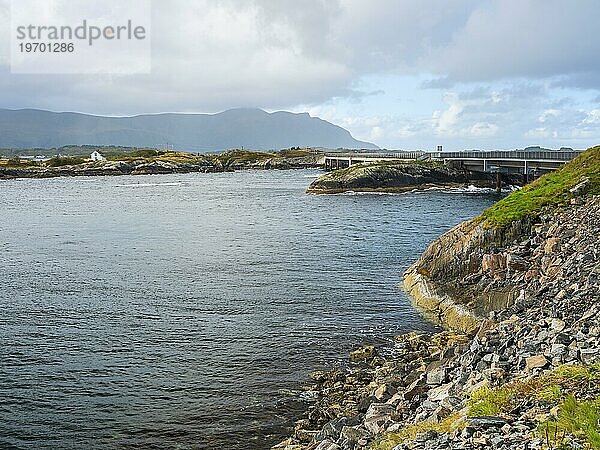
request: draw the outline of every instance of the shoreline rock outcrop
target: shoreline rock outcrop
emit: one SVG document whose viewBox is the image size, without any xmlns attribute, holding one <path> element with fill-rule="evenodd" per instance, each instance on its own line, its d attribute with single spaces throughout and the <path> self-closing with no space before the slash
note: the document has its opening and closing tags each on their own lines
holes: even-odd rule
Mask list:
<svg viewBox="0 0 600 450">
<path fill-rule="evenodd" d="M 263 153 L 254 152 L 241 153 L 229 152 L 221 155 L 213 155 L 178 158 L 129 158 L 113 161 L 109 160 L 88 162 L 74 165 L 52 166 L 44 165 L 16 167 L 12 166 L 0 166 L 0 179 L 27 178 L 47 178 L 67 176 L 102 176 L 189 173 L 195 172 L 203 173 L 226 172 L 251 169 L 258 170 L 280 170 L 314 168 L 321 167 L 318 154 L 294 157 L 285 157 Z"/>
<path fill-rule="evenodd" d="M 404 288 L 414 300 L 415 304 L 426 312 L 435 321 L 446 327 L 468 333 L 476 328 L 480 317 L 485 317 L 491 311 L 509 307 L 518 295 L 519 288 L 505 279 L 506 271 L 515 267 L 515 262 L 520 255 L 499 251 L 503 246 L 529 233 L 531 225 L 527 220 L 512 223 L 509 227 L 502 229 L 490 227 L 480 218 L 475 218 L 458 225 L 431 243 L 416 263 L 411 266 L 404 274 Z M 505 282 L 486 283 L 483 274 L 491 275 L 493 280 Z"/>
<path fill-rule="evenodd" d="M 600 147 L 596 147 L 559 173 L 505 199 L 501 207 L 491 208 L 482 217 L 463 223 L 435 241 L 406 274 L 405 283 L 417 303 L 448 330 L 430 335 L 409 334 L 398 336 L 384 358 L 371 348 L 353 353 L 368 357 L 350 360 L 343 368 L 314 374 L 307 397 L 313 399 L 304 418 L 297 421 L 291 437 L 272 448 L 280 450 L 402 450 L 473 449 L 536 450 L 555 448 L 600 448 L 600 169 Z"/>
<path fill-rule="evenodd" d="M 307 189 L 307 193 L 322 194 L 332 194 L 350 191 L 364 191 L 401 192 L 418 188 L 460 186 L 473 185 L 477 187 L 492 188 L 496 187 L 496 173 L 471 172 L 467 170 L 447 167 L 440 162 L 412 162 L 385 162 L 354 165 L 348 168 L 326 173 L 314 181 Z M 523 177 L 507 174 L 503 174 L 504 183 L 516 185 L 521 183 Z"/>
</svg>

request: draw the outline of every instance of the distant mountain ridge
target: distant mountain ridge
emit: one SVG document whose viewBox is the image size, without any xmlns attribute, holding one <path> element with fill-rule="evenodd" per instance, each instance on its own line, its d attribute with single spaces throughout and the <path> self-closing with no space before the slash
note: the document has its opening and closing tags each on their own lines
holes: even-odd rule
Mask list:
<svg viewBox="0 0 600 450">
<path fill-rule="evenodd" d="M 167 144 L 172 145 L 174 149 L 198 152 L 222 150 L 241 147 L 258 150 L 272 150 L 293 147 L 356 148 L 377 149 L 376 145 L 354 139 L 348 131 L 327 121 L 311 116 L 307 113 L 293 113 L 282 111 L 271 113 L 258 109 L 233 109 L 215 114 L 198 114 L 168 113 L 118 117 L 100 116 L 69 112 L 55 112 L 33 109 L 22 109 L 16 110 L 0 109 L 0 148 L 49 148 L 70 145 L 106 145 L 161 148 Z"/>
</svg>

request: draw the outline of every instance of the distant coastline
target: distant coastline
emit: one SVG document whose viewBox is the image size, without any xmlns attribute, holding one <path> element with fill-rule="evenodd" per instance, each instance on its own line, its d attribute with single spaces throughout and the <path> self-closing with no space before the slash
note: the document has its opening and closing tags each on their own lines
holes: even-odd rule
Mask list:
<svg viewBox="0 0 600 450">
<path fill-rule="evenodd" d="M 196 172 L 203 173 L 224 172 L 248 169 L 264 170 L 269 169 L 283 170 L 290 169 L 318 168 L 322 166 L 319 162 L 320 154 L 311 150 L 303 149 L 290 149 L 272 153 L 241 150 L 233 150 L 218 154 L 206 154 L 202 155 L 180 152 L 143 149 L 129 153 L 101 156 L 104 159 L 94 161 L 89 158 L 80 156 L 55 157 L 42 161 L 16 158 L 0 160 L 0 179 L 69 177 L 76 176 L 104 176 L 188 173 Z"/>
<path fill-rule="evenodd" d="M 270 113 L 260 109 L 248 108 L 231 109 L 214 114 L 166 113 L 126 116 L 104 116 L 70 112 L 57 112 L 35 109 L 22 109 L 14 110 L 0 108 L 0 148 L 45 148 L 88 144 L 105 146 L 109 145 L 153 147 L 172 146 L 175 150 L 197 152 L 213 152 L 243 146 L 262 151 L 293 147 L 311 147 L 365 149 L 378 149 L 376 144 L 355 139 L 348 130 L 307 113 L 295 113 L 280 111 Z"/>
</svg>

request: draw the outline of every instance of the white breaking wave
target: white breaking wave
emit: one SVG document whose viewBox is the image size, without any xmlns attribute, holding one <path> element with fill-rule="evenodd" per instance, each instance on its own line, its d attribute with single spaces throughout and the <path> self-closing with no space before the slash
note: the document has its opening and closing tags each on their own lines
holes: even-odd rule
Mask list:
<svg viewBox="0 0 600 450">
<path fill-rule="evenodd" d="M 167 182 L 163 183 L 142 183 L 122 184 L 118 184 L 114 186 L 121 187 L 144 187 L 165 186 L 180 186 L 184 184 L 185 183 L 177 182 Z"/>
<path fill-rule="evenodd" d="M 401 192 L 369 191 L 355 191 L 351 190 L 329 195 L 349 196 L 362 195 L 381 195 L 394 196 L 418 193 L 418 194 L 422 194 L 433 191 L 452 194 L 477 194 L 494 193 L 496 192 L 495 188 L 486 188 L 471 185 L 463 187 L 453 187 L 435 186 L 424 188 L 416 188 Z M 521 189 L 519 186 L 508 185 L 510 186 L 502 186 L 502 193 L 509 193 Z"/>
<path fill-rule="evenodd" d="M 497 189 L 493 188 L 489 188 L 479 187 L 471 185 L 464 187 L 431 187 L 424 189 L 414 189 L 409 192 L 415 193 L 431 191 L 438 191 L 444 193 L 457 194 L 468 194 L 495 193 Z M 501 192 L 508 193 L 521 189 L 517 186 L 510 185 L 508 186 L 502 186 Z"/>
<path fill-rule="evenodd" d="M 405 194 L 402 192 L 396 192 L 374 191 L 355 191 L 349 190 L 351 191 L 347 191 L 339 193 L 333 194 L 328 194 L 331 195 L 349 196 L 360 195 L 385 195 L 389 196 L 391 195 L 393 196 Z"/>
</svg>

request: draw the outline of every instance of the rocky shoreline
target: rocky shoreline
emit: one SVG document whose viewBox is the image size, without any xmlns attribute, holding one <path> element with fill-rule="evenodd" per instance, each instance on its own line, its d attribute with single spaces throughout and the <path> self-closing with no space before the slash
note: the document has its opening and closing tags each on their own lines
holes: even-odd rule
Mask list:
<svg viewBox="0 0 600 450">
<path fill-rule="evenodd" d="M 398 336 L 385 358 L 372 346 L 353 351 L 346 367 L 313 374 L 305 396 L 313 398 L 305 417 L 297 421 L 292 436 L 272 448 L 280 450 L 333 450 L 493 449 L 600 448 L 600 245 L 600 201 L 597 168 L 600 148 L 596 147 L 584 167 L 595 179 L 584 178 L 577 169 L 577 184 L 568 191 L 568 201 L 556 206 L 542 208 L 537 215 L 526 215 L 501 227 L 492 226 L 482 217 L 461 224 L 432 243 L 405 275 L 405 286 L 418 305 L 448 330 L 430 335 L 409 334 Z"/>
<path fill-rule="evenodd" d="M 354 165 L 348 168 L 326 173 L 313 182 L 307 189 L 307 193 L 320 194 L 332 194 L 350 191 L 375 192 L 402 192 L 414 189 L 422 189 L 432 187 L 448 187 L 473 185 L 477 187 L 496 188 L 496 173 L 473 172 L 466 170 L 444 166 L 441 162 L 426 162 L 412 161 L 410 162 L 385 162 Z M 518 175 L 503 174 L 503 184 L 518 185 L 522 182 L 522 177 Z"/>
<path fill-rule="evenodd" d="M 91 161 L 80 164 L 54 167 L 44 166 L 34 166 L 16 167 L 0 166 L 0 179 L 25 178 L 45 178 L 69 176 L 107 176 L 188 173 L 196 172 L 203 173 L 228 172 L 238 170 L 267 170 L 272 169 L 279 170 L 313 168 L 320 168 L 317 154 L 297 157 L 284 157 L 257 153 L 258 157 L 248 158 L 230 157 L 226 154 L 179 158 L 129 158 L 124 160 L 110 161 Z"/>
</svg>

